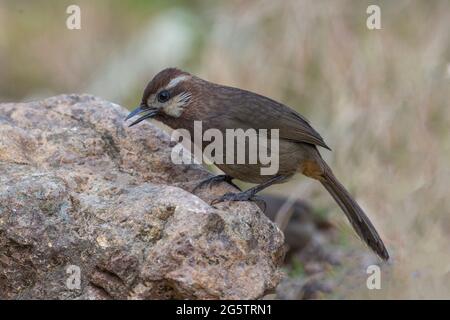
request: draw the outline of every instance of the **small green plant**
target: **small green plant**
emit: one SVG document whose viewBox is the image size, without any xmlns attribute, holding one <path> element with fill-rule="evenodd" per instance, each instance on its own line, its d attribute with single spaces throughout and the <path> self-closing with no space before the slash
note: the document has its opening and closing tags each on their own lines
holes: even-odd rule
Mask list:
<svg viewBox="0 0 450 320">
<path fill-rule="evenodd" d="M 303 264 L 298 258 L 294 258 L 292 261 L 291 268 L 288 273 L 289 276 L 294 278 L 301 277 L 305 276 L 305 271 L 303 265 Z"/>
</svg>

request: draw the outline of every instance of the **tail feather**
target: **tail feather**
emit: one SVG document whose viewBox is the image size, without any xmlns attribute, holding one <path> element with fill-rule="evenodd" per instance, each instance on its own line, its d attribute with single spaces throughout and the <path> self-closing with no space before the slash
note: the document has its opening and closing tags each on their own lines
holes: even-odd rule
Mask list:
<svg viewBox="0 0 450 320">
<path fill-rule="evenodd" d="M 335 200 L 344 212 L 353 227 L 361 239 L 384 260 L 389 260 L 389 254 L 384 244 L 376 230 L 361 208 L 352 197 L 348 191 L 344 187 L 335 177 L 331 171 L 327 169 L 321 181 L 322 184 Z"/>
</svg>

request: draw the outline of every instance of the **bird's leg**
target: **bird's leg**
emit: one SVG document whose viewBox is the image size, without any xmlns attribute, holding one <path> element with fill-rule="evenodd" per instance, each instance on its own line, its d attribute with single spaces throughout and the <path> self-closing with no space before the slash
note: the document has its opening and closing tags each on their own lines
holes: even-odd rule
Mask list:
<svg viewBox="0 0 450 320">
<path fill-rule="evenodd" d="M 232 177 L 228 175 L 217 175 L 205 179 L 203 180 L 195 186 L 192 192 L 195 192 L 197 189 L 201 188 L 206 185 L 210 187 L 212 183 L 226 182 L 230 184 L 236 188 L 240 190 L 241 189 L 232 182 L 233 177 Z"/>
<path fill-rule="evenodd" d="M 286 176 L 281 175 L 277 175 L 266 181 L 254 187 L 242 192 L 236 193 L 226 193 L 221 197 L 212 201 L 211 205 L 218 203 L 226 201 L 240 201 L 261 200 L 254 196 L 262 190 L 270 186 L 287 178 Z"/>
</svg>

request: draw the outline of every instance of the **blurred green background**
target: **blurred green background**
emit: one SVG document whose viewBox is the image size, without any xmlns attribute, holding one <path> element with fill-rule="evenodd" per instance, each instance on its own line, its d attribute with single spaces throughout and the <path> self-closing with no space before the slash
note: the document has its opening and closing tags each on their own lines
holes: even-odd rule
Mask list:
<svg viewBox="0 0 450 320">
<path fill-rule="evenodd" d="M 176 66 L 209 80 L 258 92 L 292 106 L 308 118 L 334 152 L 323 151 L 324 156 L 371 217 L 383 236 L 393 258 L 390 264 L 383 268 L 382 290 L 368 290 L 363 280 L 337 271 L 340 281 L 338 298 L 450 298 L 450 133 L 450 4 L 448 0 L 424 1 L 315 1 L 311 0 L 259 1 L 152 1 L 139 0 L 53 1 L 0 0 L 0 102 L 26 101 L 63 93 L 90 93 L 131 108 L 139 103 L 142 90 L 155 73 L 168 66 Z M 346 238 L 345 245 L 356 250 L 366 250 L 356 238 L 338 208 L 318 184 L 299 177 L 271 192 L 306 199 L 320 212 L 325 212 Z M 370 30 L 366 27 L 367 7 L 372 3 L 381 7 L 382 30 Z M 66 9 L 71 3 L 81 6 L 81 30 L 68 30 Z M 366 270 L 358 265 L 352 269 Z"/>
</svg>

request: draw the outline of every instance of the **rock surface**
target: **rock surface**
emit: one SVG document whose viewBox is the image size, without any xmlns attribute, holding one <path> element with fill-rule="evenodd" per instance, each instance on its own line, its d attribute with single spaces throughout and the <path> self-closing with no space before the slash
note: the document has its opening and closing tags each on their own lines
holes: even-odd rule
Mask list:
<svg viewBox="0 0 450 320">
<path fill-rule="evenodd" d="M 170 159 L 171 142 L 168 136 L 149 122 L 128 129 L 123 120 L 128 112 L 119 106 L 89 95 L 65 95 L 29 103 L 0 104 L 0 299 L 109 299 L 166 299 L 173 298 L 214 299 L 247 299 L 258 298 L 273 290 L 281 278 L 280 267 L 284 252 L 282 232 L 252 203 L 243 202 L 218 204 L 215 209 L 209 205 L 210 201 L 225 192 L 235 190 L 225 182 L 211 189 L 203 188 L 195 195 L 191 192 L 194 185 L 209 174 L 198 165 L 174 165 Z M 80 283 L 76 282 L 79 269 Z"/>
</svg>

